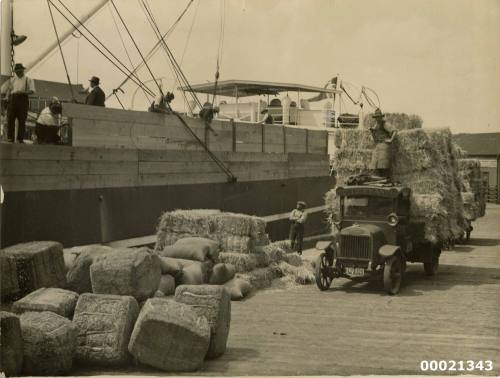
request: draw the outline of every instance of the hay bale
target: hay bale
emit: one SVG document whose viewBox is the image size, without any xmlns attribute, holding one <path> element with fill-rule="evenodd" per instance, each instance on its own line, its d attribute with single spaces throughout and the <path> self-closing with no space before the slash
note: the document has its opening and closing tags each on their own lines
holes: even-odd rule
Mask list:
<svg viewBox="0 0 500 378">
<path fill-rule="evenodd" d="M 23 293 L 27 293 L 43 287 L 65 287 L 66 283 L 65 268 L 63 254 L 63 249 L 61 243 L 50 241 L 33 241 L 35 242 L 22 243 L 5 248 L 3 251 L 4 256 L 10 256 L 15 260 L 17 270 L 19 287 Z"/>
<path fill-rule="evenodd" d="M 349 175 L 357 174 L 368 169 L 371 161 L 373 151 L 368 149 L 347 148 L 343 148 L 336 151 L 334 155 L 333 164 L 333 169 L 337 172 L 337 176 L 346 174 L 345 172 L 347 171 Z"/>
<path fill-rule="evenodd" d="M 231 300 L 240 300 L 247 296 L 252 290 L 252 286 L 248 280 L 238 277 L 236 277 L 231 280 L 225 283 L 224 286 L 230 294 Z"/>
<path fill-rule="evenodd" d="M 239 273 L 235 276 L 238 278 L 241 278 L 247 281 L 251 284 L 253 288 L 259 289 L 269 287 L 274 279 L 282 276 L 282 272 L 274 262 L 270 266 L 262 268 L 258 268 L 251 271 L 247 273 Z"/>
<path fill-rule="evenodd" d="M 315 283 L 315 277 L 312 271 L 308 269 L 304 266 L 295 266 L 291 265 L 283 261 L 278 264 L 278 268 L 280 269 L 282 275 L 285 276 L 289 275 L 293 277 L 296 283 L 303 285 Z"/>
<path fill-rule="evenodd" d="M 248 236 L 228 235 L 221 238 L 221 247 L 222 251 L 240 253 L 251 253 L 254 248 L 254 242 L 252 238 Z"/>
<path fill-rule="evenodd" d="M 70 320 L 55 313 L 51 312 L 27 312 L 20 315 L 20 320 L 23 342 L 23 375 L 63 375 L 69 373 L 73 364 L 73 356 L 76 348 L 77 328 Z"/>
<path fill-rule="evenodd" d="M 158 291 L 159 291 L 165 296 L 174 295 L 176 286 L 175 282 L 175 278 L 171 275 L 167 274 L 163 274 L 161 277 L 160 282 L 158 287 Z"/>
<path fill-rule="evenodd" d="M 215 262 L 218 261 L 219 249 L 219 242 L 211 239 L 198 237 L 187 237 L 177 240 L 173 245 L 188 245 L 199 246 L 199 248 L 208 249 L 208 258 Z"/>
<path fill-rule="evenodd" d="M 128 345 L 134 325 L 139 313 L 138 304 L 134 297 L 128 296 L 93 294 L 86 293 L 81 295 L 77 303 L 73 320 L 78 330 L 76 353 L 75 357 L 79 362 L 104 366 L 120 366 L 131 360 L 128 351 Z"/>
<path fill-rule="evenodd" d="M 90 276 L 90 267 L 95 260 L 100 256 L 114 251 L 114 249 L 109 247 L 97 245 L 91 245 L 93 246 L 82 247 L 78 247 L 78 255 L 75 260 L 73 265 L 71 266 L 66 275 L 67 281 L 68 282 L 67 287 L 71 290 L 80 294 L 88 292 L 92 292 L 92 286 Z"/>
<path fill-rule="evenodd" d="M 337 148 L 338 149 L 342 148 L 343 149 L 349 146 L 358 146 L 363 149 L 373 149 L 375 146 L 370 131 L 365 129 L 333 129 L 333 137 L 334 143 Z"/>
<path fill-rule="evenodd" d="M 220 263 L 215 265 L 209 279 L 208 283 L 214 285 L 222 285 L 233 278 L 234 278 L 236 271 L 235 266 L 231 264 Z"/>
<path fill-rule="evenodd" d="M 139 301 L 152 297 L 157 289 L 161 278 L 161 271 L 159 258 L 144 248 L 140 249 L 128 249 L 120 250 L 101 255 L 97 259 L 90 267 L 90 272 L 92 287 L 92 291 L 96 294 L 105 294 L 128 295 L 132 296 Z"/>
<path fill-rule="evenodd" d="M 274 263 L 285 260 L 287 252 L 286 251 L 283 244 L 275 242 L 263 247 L 259 248 L 259 252 L 263 252 L 267 257 L 269 263 Z"/>
<path fill-rule="evenodd" d="M 235 272 L 247 272 L 252 270 L 256 268 L 258 260 L 257 256 L 250 254 L 245 254 L 229 252 L 220 252 L 219 258 L 221 262 L 226 264 L 230 264 L 235 267 Z"/>
<path fill-rule="evenodd" d="M 0 311 L 0 361 L 0 371 L 4 373 L 8 377 L 17 376 L 21 373 L 23 362 L 23 341 L 19 317 L 9 312 Z"/>
<path fill-rule="evenodd" d="M 11 256 L 6 256 L 2 249 L 0 252 L 0 271 L 1 275 L 0 280 L 0 298 L 3 300 L 15 298 L 19 296 L 21 291 L 19 286 L 17 269 L 16 264 L 16 260 Z"/>
<path fill-rule="evenodd" d="M 292 253 L 287 253 L 285 256 L 285 262 L 289 264 L 297 267 L 302 265 L 303 261 L 301 256 L 298 253 L 294 252 Z"/>
<path fill-rule="evenodd" d="M 227 339 L 229 334 L 231 315 L 231 298 L 229 293 L 223 286 L 209 285 L 194 286 L 188 285 L 180 285 L 175 292 L 175 301 L 192 306 L 198 315 L 206 318 L 210 327 L 210 342 L 206 357 L 209 358 L 214 358 L 218 357 L 224 353 L 226 349 Z"/>
<path fill-rule="evenodd" d="M 23 298 L 15 302 L 12 307 L 13 311 L 19 314 L 25 312 L 31 311 L 35 312 L 50 311 L 67 318 L 71 319 L 78 299 L 78 294 L 72 291 L 56 288 L 41 288 L 29 294 Z"/>
<path fill-rule="evenodd" d="M 204 283 L 208 283 L 213 267 L 213 263 L 209 261 L 204 262 L 194 261 L 191 264 L 184 267 L 181 279 L 179 284 L 190 285 L 200 285 Z"/>
<path fill-rule="evenodd" d="M 210 327 L 206 318 L 200 316 L 191 306 L 171 300 L 160 298 L 154 298 L 146 301 L 134 327 L 128 348 L 131 354 L 141 363 L 169 372 L 180 372 L 195 371 L 201 367 L 209 347 L 210 339 Z"/>
</svg>

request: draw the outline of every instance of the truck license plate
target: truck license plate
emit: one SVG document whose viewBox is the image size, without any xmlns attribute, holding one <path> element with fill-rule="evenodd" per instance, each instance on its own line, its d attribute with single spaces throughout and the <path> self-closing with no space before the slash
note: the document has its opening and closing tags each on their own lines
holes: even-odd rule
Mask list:
<svg viewBox="0 0 500 378">
<path fill-rule="evenodd" d="M 352 277 L 355 277 L 364 276 L 365 272 L 364 268 L 354 267 L 347 267 L 346 270 L 346 274 Z"/>
</svg>

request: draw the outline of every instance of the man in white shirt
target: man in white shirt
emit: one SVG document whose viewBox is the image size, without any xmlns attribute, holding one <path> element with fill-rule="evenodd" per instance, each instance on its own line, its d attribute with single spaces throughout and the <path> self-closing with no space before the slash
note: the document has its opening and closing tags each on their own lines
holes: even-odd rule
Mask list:
<svg viewBox="0 0 500 378">
<path fill-rule="evenodd" d="M 14 68 L 15 76 L 9 79 L 6 85 L 6 93 L 8 101 L 7 112 L 8 140 L 9 142 L 13 142 L 15 137 L 15 120 L 18 119 L 18 132 L 17 139 L 19 143 L 24 143 L 25 125 L 29 104 L 29 95 L 35 92 L 34 81 L 26 76 L 24 74 L 25 67 L 20 63 L 16 63 Z"/>
<path fill-rule="evenodd" d="M 306 203 L 302 201 L 299 201 L 296 208 L 290 213 L 289 220 L 291 221 L 290 234 L 289 238 L 291 243 L 292 251 L 296 246 L 298 254 L 302 256 L 302 250 L 304 230 L 304 225 L 306 221 L 307 217 L 307 213 L 305 211 Z"/>
</svg>

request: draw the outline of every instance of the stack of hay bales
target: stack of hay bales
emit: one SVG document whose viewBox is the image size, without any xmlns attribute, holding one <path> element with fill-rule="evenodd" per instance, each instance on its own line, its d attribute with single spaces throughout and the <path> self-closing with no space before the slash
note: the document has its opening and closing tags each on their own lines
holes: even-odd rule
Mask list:
<svg viewBox="0 0 500 378">
<path fill-rule="evenodd" d="M 474 220 L 485 215 L 486 201 L 486 194 L 483 188 L 481 173 L 481 162 L 477 159 L 460 158 L 458 162 L 459 168 L 459 175 L 461 183 L 461 188 L 464 205 L 464 216 L 469 220 Z"/>
<path fill-rule="evenodd" d="M 174 244 L 177 240 L 191 236 L 208 238 L 217 241 L 222 251 L 235 251 L 243 253 L 250 253 L 254 247 L 260 245 L 265 239 L 265 229 L 266 223 L 262 218 L 241 214 L 222 212 L 215 210 L 198 209 L 194 210 L 177 210 L 170 212 L 165 212 L 161 217 L 157 230 L 157 240 L 155 250 L 161 250 L 167 246 Z"/>
<path fill-rule="evenodd" d="M 202 210 L 178 210 L 164 213 L 160 219 L 157 231 L 157 240 L 155 249 L 158 254 L 171 257 L 181 257 L 180 252 L 174 256 L 173 249 L 178 249 L 180 244 L 184 244 L 183 241 L 195 237 L 207 238 L 217 242 L 221 252 L 213 259 L 213 263 L 226 264 L 218 269 L 222 272 L 234 269 L 235 277 L 224 284 L 230 290 L 233 300 L 241 299 L 249 292 L 249 288 L 261 288 L 270 286 L 272 280 L 284 275 L 297 273 L 300 277 L 296 281 L 302 283 L 311 283 L 310 277 L 302 269 L 281 269 L 278 263 L 291 259 L 295 261 L 295 265 L 301 265 L 301 259 L 299 255 L 291 252 L 289 245 L 285 242 L 270 243 L 265 231 L 266 223 L 262 218 L 248 215 L 223 212 L 216 210 L 200 209 Z M 209 283 L 223 283 L 219 280 L 212 279 Z M 232 273 L 228 275 L 220 273 L 220 275 L 229 277 Z M 213 267 L 213 273 L 217 269 L 217 265 Z"/>
<path fill-rule="evenodd" d="M 463 209 L 460 191 L 460 180 L 458 172 L 458 152 L 453 148 L 450 130 L 446 129 L 417 129 L 400 130 L 391 145 L 392 163 L 392 181 L 409 187 L 412 191 L 411 216 L 411 222 L 425 225 L 423 236 L 427 241 L 434 243 L 460 237 L 464 227 Z M 335 137 L 337 149 L 332 165 L 337 172 L 337 181 L 339 186 L 344 185 L 348 177 L 368 169 L 371 158 L 371 152 L 374 147 L 369 130 L 337 130 Z M 338 213 L 339 202 L 335 194 L 335 190 L 331 190 L 326 195 L 325 200 L 330 213 Z"/>
</svg>

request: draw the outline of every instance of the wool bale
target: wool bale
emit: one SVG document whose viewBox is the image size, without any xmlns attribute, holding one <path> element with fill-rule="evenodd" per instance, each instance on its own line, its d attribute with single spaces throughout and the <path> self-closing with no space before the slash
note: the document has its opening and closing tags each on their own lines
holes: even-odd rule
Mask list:
<svg viewBox="0 0 500 378">
<path fill-rule="evenodd" d="M 250 254 L 245 254 L 229 252 L 221 252 L 219 256 L 220 262 L 227 264 L 231 264 L 235 268 L 235 272 L 247 272 L 252 270 L 256 268 L 258 260 L 256 255 Z"/>
<path fill-rule="evenodd" d="M 23 341 L 19 317 L 9 312 L 0 311 L 0 347 L 0 371 L 4 373 L 8 377 L 17 376 L 21 373 L 23 361 Z"/>
<path fill-rule="evenodd" d="M 72 318 L 78 298 L 78 294 L 71 291 L 58 288 L 41 288 L 27 295 L 13 304 L 13 312 L 20 313 L 31 311 L 35 312 L 50 311 L 67 318 Z"/>
<path fill-rule="evenodd" d="M 194 261 L 193 263 L 184 267 L 182 275 L 180 282 L 181 284 L 196 285 L 200 285 L 204 283 L 208 283 L 209 278 L 211 274 L 213 268 L 213 264 L 209 261 L 204 262 Z"/>
<path fill-rule="evenodd" d="M 175 277 L 180 277 L 181 273 L 182 275 L 183 265 L 177 259 L 169 257 L 165 257 L 161 256 L 158 258 L 160 259 L 160 263 L 161 273 L 164 274 L 169 274 Z"/>
<path fill-rule="evenodd" d="M 160 256 L 167 257 L 183 259 L 192 260 L 203 262 L 209 259 L 209 254 L 210 250 L 208 247 L 197 244 L 187 244 L 186 244 L 167 246 L 162 250 L 157 251 Z"/>
<path fill-rule="evenodd" d="M 72 268 L 78 255 L 70 252 L 68 252 L 65 250 L 63 250 L 63 256 L 64 260 L 65 268 L 66 273 Z"/>
<path fill-rule="evenodd" d="M 98 245 L 91 245 L 93 246 L 79 247 L 79 253 L 73 264 L 66 274 L 69 289 L 78 293 L 88 293 L 92 292 L 92 286 L 90 276 L 90 267 L 95 260 L 100 256 L 114 251 L 114 249 L 109 247 Z"/>
<path fill-rule="evenodd" d="M 240 300 L 247 296 L 252 290 L 252 286 L 248 280 L 238 277 L 236 277 L 231 280 L 225 283 L 224 286 L 230 294 L 232 300 Z"/>
<path fill-rule="evenodd" d="M 2 249 L 0 252 L 0 271 L 1 275 L 0 280 L 0 297 L 2 300 L 14 298 L 18 297 L 20 294 L 20 290 L 17 271 L 16 261 L 14 257 L 5 255 Z"/>
<path fill-rule="evenodd" d="M 86 293 L 81 295 L 77 303 L 73 320 L 78 329 L 78 335 L 75 359 L 82 363 L 96 364 L 102 366 L 118 366 L 126 363 L 131 359 L 128 350 L 128 344 L 134 325 L 139 313 L 139 308 L 136 299 L 130 296 L 107 295 Z"/>
<path fill-rule="evenodd" d="M 15 258 L 19 287 L 23 293 L 28 293 L 42 287 L 65 287 L 66 283 L 65 268 L 63 254 L 63 249 L 61 243 L 50 241 L 35 241 L 15 245 L 8 247 L 3 250 L 3 255 Z"/>
<path fill-rule="evenodd" d="M 210 327 L 206 317 L 200 316 L 191 306 L 164 298 L 153 298 L 146 301 L 142 308 L 133 330 L 128 348 L 131 354 L 141 363 L 161 369 L 168 372 L 181 372 L 194 371 L 200 368 L 208 350 L 210 341 Z"/>
<path fill-rule="evenodd" d="M 161 277 L 160 282 L 158 288 L 158 290 L 166 296 L 173 295 L 175 292 L 176 285 L 175 282 L 175 278 L 171 275 L 167 274 L 163 274 Z"/>
<path fill-rule="evenodd" d="M 90 273 L 93 293 L 98 294 L 105 294 L 128 295 L 132 296 L 139 301 L 152 297 L 158 287 L 161 276 L 160 260 L 158 256 L 149 252 L 145 247 L 138 249 L 126 249 L 118 250 L 99 256 L 90 268 Z"/>
<path fill-rule="evenodd" d="M 223 354 L 226 349 L 227 339 L 229 334 L 231 315 L 231 298 L 229 292 L 223 286 L 213 285 L 202 285 L 198 286 L 188 285 L 180 285 L 175 291 L 175 301 L 192 306 L 199 316 L 204 316 L 208 321 L 210 328 L 210 342 L 206 357 L 209 358 L 215 358 Z"/>
<path fill-rule="evenodd" d="M 217 285 L 221 285 L 230 280 L 235 276 L 236 271 L 235 266 L 231 264 L 220 263 L 215 265 L 214 266 L 208 282 L 210 284 Z"/>
<path fill-rule="evenodd" d="M 76 326 L 68 319 L 53 312 L 25 312 L 20 316 L 20 320 L 23 342 L 23 375 L 63 375 L 69 373 L 73 364 L 73 356 L 76 348 L 77 330 Z"/>
<path fill-rule="evenodd" d="M 208 248 L 208 257 L 214 262 L 218 261 L 219 249 L 219 242 L 211 239 L 198 237 L 186 237 L 177 240 L 173 245 L 186 245 L 199 246 L 199 248 L 206 249 Z"/>
</svg>

